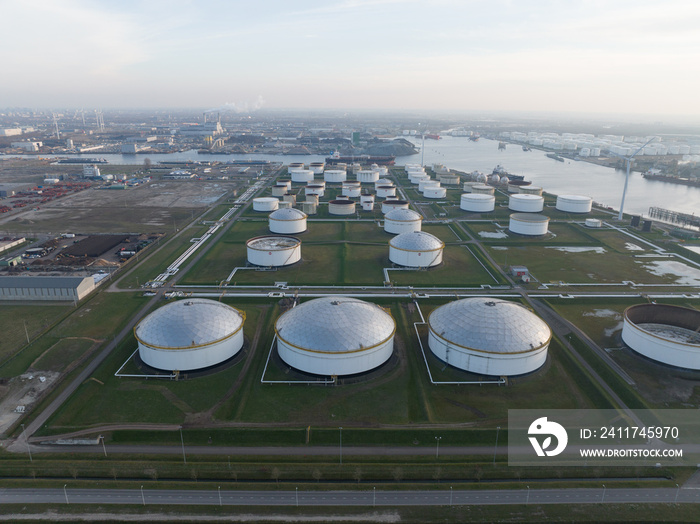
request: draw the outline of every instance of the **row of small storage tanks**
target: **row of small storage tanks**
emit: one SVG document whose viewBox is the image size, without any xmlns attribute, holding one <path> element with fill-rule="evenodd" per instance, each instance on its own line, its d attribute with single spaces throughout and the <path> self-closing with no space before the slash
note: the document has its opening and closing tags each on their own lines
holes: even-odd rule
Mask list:
<svg viewBox="0 0 700 524">
<path fill-rule="evenodd" d="M 322 173 L 324 181 L 337 183 L 346 181 L 348 174 L 346 170 L 338 168 L 325 170 L 311 169 L 290 165 L 288 168 L 288 173 L 291 177 L 292 182 L 299 183 L 311 183 L 315 182 L 315 176 Z M 362 183 L 373 183 L 380 179 L 388 175 L 388 169 L 384 166 L 378 166 L 374 165 L 369 169 L 361 169 L 353 170 L 356 180 Z"/>
<path fill-rule="evenodd" d="M 384 221 L 384 228 L 386 232 L 397 235 L 389 241 L 389 259 L 392 263 L 409 267 L 432 267 L 441 263 L 444 246 L 444 242 L 430 233 L 421 231 L 422 215 L 410 209 L 401 207 L 387 212 Z M 301 240 L 292 236 L 260 236 L 248 240 L 246 244 L 248 262 L 254 265 L 269 267 L 280 267 L 293 264 L 301 260 Z M 290 235 L 302 233 L 307 230 L 307 214 L 295 208 L 286 208 L 275 211 L 268 216 L 270 232 L 282 235 Z"/>
<path fill-rule="evenodd" d="M 332 296 L 306 301 L 282 314 L 275 323 L 278 356 L 291 367 L 306 373 L 325 376 L 346 376 L 367 372 L 385 363 L 392 357 L 396 324 L 389 312 L 374 304 L 354 298 Z M 428 343 L 431 351 L 444 362 L 459 369 L 482 375 L 504 376 L 519 375 L 534 371 L 545 363 L 552 332 L 544 321 L 525 308 L 515 303 L 488 297 L 474 297 L 451 302 L 433 310 L 427 320 L 429 331 Z M 235 356 L 243 347 L 245 314 L 237 309 L 217 301 L 205 299 L 187 299 L 168 304 L 151 313 L 135 327 L 134 332 L 138 342 L 140 359 L 147 365 L 160 370 L 173 371 L 192 371 L 217 365 Z"/>
</svg>

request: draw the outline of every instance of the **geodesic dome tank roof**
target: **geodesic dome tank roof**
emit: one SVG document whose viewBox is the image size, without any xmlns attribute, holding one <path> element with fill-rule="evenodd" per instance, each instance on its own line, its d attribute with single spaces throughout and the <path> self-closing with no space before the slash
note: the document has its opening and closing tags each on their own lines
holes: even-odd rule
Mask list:
<svg viewBox="0 0 700 524">
<path fill-rule="evenodd" d="M 368 349 L 384 342 L 393 336 L 395 331 L 395 323 L 391 315 L 375 304 L 348 297 L 324 297 L 305 302 L 286 312 L 277 321 L 275 327 L 278 337 L 287 343 L 304 350 L 326 353 L 345 353 Z"/>
</svg>

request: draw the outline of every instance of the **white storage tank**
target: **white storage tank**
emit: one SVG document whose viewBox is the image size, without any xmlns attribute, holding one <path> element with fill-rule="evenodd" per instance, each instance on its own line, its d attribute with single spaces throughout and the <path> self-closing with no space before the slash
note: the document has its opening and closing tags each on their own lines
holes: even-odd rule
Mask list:
<svg viewBox="0 0 700 524">
<path fill-rule="evenodd" d="M 421 231 L 421 226 L 423 218 L 419 213 L 409 209 L 394 209 L 386 214 L 384 218 L 384 230 L 389 233 L 394 234 L 398 234 L 410 232 Z"/>
<path fill-rule="evenodd" d="M 329 170 L 324 171 L 324 181 L 331 183 L 338 183 L 346 181 L 347 175 L 345 170 L 340 170 L 335 169 Z"/>
<path fill-rule="evenodd" d="M 495 376 L 514 376 L 532 372 L 538 369 L 545 363 L 552 332 L 548 325 L 536 315 L 516 303 L 489 297 L 474 297 L 451 302 L 435 309 L 428 317 L 429 337 L 429 347 L 435 356 L 449 365 L 475 374 Z"/>
<path fill-rule="evenodd" d="M 287 184 L 278 184 L 272 187 L 272 196 L 275 197 L 281 197 L 285 195 L 288 191 L 289 190 L 286 185 Z"/>
<path fill-rule="evenodd" d="M 253 199 L 253 210 L 261 212 L 269 212 L 278 209 L 279 202 L 278 198 L 274 197 L 259 197 Z"/>
<path fill-rule="evenodd" d="M 384 178 L 379 178 L 375 183 L 375 189 L 380 186 L 394 186 L 395 184 L 391 180 Z"/>
<path fill-rule="evenodd" d="M 278 210 L 281 209 L 293 208 L 292 207 L 292 203 L 290 202 L 284 201 L 280 201 L 278 205 Z"/>
<path fill-rule="evenodd" d="M 602 226 L 602 221 L 599 219 L 586 218 L 588 219 L 585 219 L 585 226 L 591 228 L 601 228 Z"/>
<path fill-rule="evenodd" d="M 439 187 L 439 182 L 435 180 L 429 178 L 425 178 L 425 179 L 420 180 L 418 184 L 418 192 L 423 193 L 426 187 L 431 186 L 435 186 Z"/>
<path fill-rule="evenodd" d="M 305 214 L 310 215 L 316 215 L 317 213 L 317 209 L 318 203 L 316 202 L 308 202 L 308 201 L 302 203 L 302 210 Z"/>
<path fill-rule="evenodd" d="M 408 267 L 430 267 L 438 265 L 442 262 L 444 244 L 440 239 L 429 233 L 420 231 L 402 233 L 393 238 L 389 242 L 389 258 L 392 263 Z"/>
<path fill-rule="evenodd" d="M 509 231 L 519 234 L 530 236 L 537 236 L 544 235 L 548 232 L 549 218 L 548 216 L 538 214 L 520 213 L 514 213 L 510 215 L 509 226 Z"/>
<path fill-rule="evenodd" d="M 543 192 L 543 188 L 541 187 L 535 186 L 529 185 L 531 186 L 523 186 L 519 188 L 519 193 L 524 194 L 528 194 L 542 196 Z"/>
<path fill-rule="evenodd" d="M 293 205 L 296 205 L 296 194 L 290 193 L 288 193 L 283 196 L 283 200 L 287 202 L 289 202 Z"/>
<path fill-rule="evenodd" d="M 305 188 L 305 195 L 315 195 L 321 197 L 324 195 L 325 189 L 323 185 L 315 184 L 308 184 Z"/>
<path fill-rule="evenodd" d="M 438 174 L 438 180 L 442 183 L 440 184 L 458 186 L 461 180 L 460 176 L 455 174 Z"/>
<path fill-rule="evenodd" d="M 360 203 L 364 205 L 364 204 L 372 202 L 371 203 L 373 204 L 375 200 L 375 196 L 371 194 L 361 194 L 360 197 Z"/>
<path fill-rule="evenodd" d="M 276 322 L 275 327 L 278 354 L 283 361 L 294 368 L 310 374 L 326 376 L 344 376 L 367 372 L 385 363 L 392 355 L 396 325 L 391 315 L 377 305 L 350 297 L 323 297 L 304 302 L 281 315 Z"/>
<path fill-rule="evenodd" d="M 409 209 L 409 204 L 407 201 L 396 199 L 386 199 L 382 204 L 382 213 L 386 214 L 392 210 L 397 209 Z"/>
<path fill-rule="evenodd" d="M 359 185 L 352 185 L 345 183 L 343 183 L 341 191 L 342 195 L 349 197 L 360 197 L 362 189 Z"/>
<path fill-rule="evenodd" d="M 435 199 L 444 198 L 446 197 L 447 192 L 446 188 L 438 186 L 429 186 L 424 189 L 423 194 L 425 198 Z"/>
<path fill-rule="evenodd" d="M 587 213 L 591 211 L 592 207 L 592 200 L 590 197 L 577 195 L 558 195 L 556 202 L 556 209 L 562 211 L 572 213 Z"/>
<path fill-rule="evenodd" d="M 700 311 L 685 307 L 663 304 L 640 304 L 629 307 L 624 311 L 622 337 L 623 341 L 635 351 L 650 359 L 669 365 L 686 369 L 700 370 Z"/>
<path fill-rule="evenodd" d="M 396 190 L 395 186 L 392 185 L 388 186 L 379 186 L 376 188 L 377 198 L 385 198 L 392 197 L 396 196 Z"/>
<path fill-rule="evenodd" d="M 357 172 L 357 180 L 363 183 L 373 183 L 379 180 L 379 174 L 377 171 L 369 170 L 361 170 Z"/>
<path fill-rule="evenodd" d="M 544 198 L 538 195 L 520 194 L 519 193 L 510 195 L 509 200 L 509 209 L 513 211 L 528 213 L 535 213 L 543 211 Z"/>
<path fill-rule="evenodd" d="M 284 185 L 286 186 L 288 191 L 290 191 L 292 187 L 292 184 L 291 179 L 281 179 L 276 182 L 276 185 Z"/>
<path fill-rule="evenodd" d="M 495 195 L 495 188 L 485 184 L 481 183 L 476 183 L 471 186 L 471 192 L 474 194 L 478 194 Z"/>
<path fill-rule="evenodd" d="M 409 175 L 409 181 L 413 184 L 419 184 L 421 181 L 426 180 L 430 180 L 430 176 L 424 173 L 417 173 L 413 174 L 413 173 Z"/>
<path fill-rule="evenodd" d="M 278 267 L 294 264 L 301 259 L 301 242 L 298 238 L 286 236 L 260 236 L 248 240 L 246 244 L 247 250 L 247 259 L 250 264 L 267 267 L 269 266 Z"/>
<path fill-rule="evenodd" d="M 305 163 L 296 162 L 294 163 L 290 163 L 288 167 L 288 172 L 290 172 L 294 170 L 301 170 L 305 169 Z"/>
<path fill-rule="evenodd" d="M 292 182 L 299 183 L 308 183 L 314 181 L 314 175 L 313 171 L 309 170 L 295 170 L 291 172 L 291 176 Z"/>
<path fill-rule="evenodd" d="M 350 200 L 331 200 L 329 203 L 329 213 L 332 215 L 351 215 L 355 213 L 355 202 Z"/>
<path fill-rule="evenodd" d="M 363 211 L 373 211 L 374 209 L 374 200 L 370 201 L 361 202 L 361 206 Z"/>
<path fill-rule="evenodd" d="M 460 209 L 471 212 L 476 212 L 481 213 L 494 211 L 495 207 L 495 196 L 493 195 L 469 193 L 461 194 L 460 205 Z"/>
<path fill-rule="evenodd" d="M 314 175 L 319 175 L 324 173 L 325 163 L 323 162 L 311 162 L 309 166 L 309 170 L 313 171 Z"/>
<path fill-rule="evenodd" d="M 237 354 L 243 346 L 244 341 L 243 326 L 246 315 L 237 309 L 217 301 L 204 299 L 187 299 L 169 303 L 151 313 L 138 323 L 134 329 L 134 334 L 138 344 L 140 358 L 147 365 L 157 369 L 169 371 L 188 371 L 206 368 L 222 363 Z"/>
<path fill-rule="evenodd" d="M 269 216 L 269 228 L 271 232 L 281 234 L 294 234 L 301 233 L 307 230 L 307 215 L 302 211 L 292 207 L 284 209 L 279 209 L 273 212 Z"/>
</svg>

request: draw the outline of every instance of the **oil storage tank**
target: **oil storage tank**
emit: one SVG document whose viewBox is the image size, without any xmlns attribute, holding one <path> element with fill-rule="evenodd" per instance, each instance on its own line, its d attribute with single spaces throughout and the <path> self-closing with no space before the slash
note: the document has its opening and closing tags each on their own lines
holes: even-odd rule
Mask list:
<svg viewBox="0 0 700 524">
<path fill-rule="evenodd" d="M 380 176 L 378 171 L 372 170 L 361 170 L 357 172 L 357 180 L 363 183 L 373 183 L 379 180 Z"/>
<path fill-rule="evenodd" d="M 330 296 L 304 302 L 281 315 L 276 322 L 277 348 L 280 358 L 291 367 L 313 375 L 334 376 L 344 376 L 367 372 L 383 364 L 391 357 L 396 326 L 392 316 L 377 305 L 353 298 Z"/>
<path fill-rule="evenodd" d="M 271 232 L 281 234 L 292 234 L 301 233 L 307 230 L 307 214 L 298 209 L 289 207 L 285 209 L 279 209 L 271 213 L 268 218 L 269 222 L 269 228 Z"/>
<path fill-rule="evenodd" d="M 296 170 L 290 171 L 291 177 L 292 182 L 299 183 L 308 183 L 314 181 L 314 172 L 311 170 L 298 169 Z"/>
<path fill-rule="evenodd" d="M 355 213 L 355 208 L 356 202 L 349 200 L 331 200 L 329 203 L 329 214 L 334 215 L 351 215 Z"/>
<path fill-rule="evenodd" d="M 591 211 L 592 207 L 592 200 L 590 197 L 578 195 L 558 195 L 556 202 L 556 209 L 562 211 L 572 213 L 587 213 Z"/>
<path fill-rule="evenodd" d="M 407 201 L 398 199 L 390 200 L 388 199 L 382 202 L 382 213 L 386 214 L 394 209 L 409 209 L 409 204 Z"/>
<path fill-rule="evenodd" d="M 138 343 L 139 356 L 144 363 L 154 368 L 169 371 L 190 371 L 214 366 L 231 358 L 239 352 L 244 342 L 243 326 L 245 318 L 244 313 L 232 307 L 217 301 L 205 299 L 187 299 L 169 303 L 154 311 L 138 323 L 133 332 Z"/>
<path fill-rule="evenodd" d="M 385 231 L 392 234 L 398 234 L 417 231 L 420 232 L 423 218 L 419 213 L 409 209 L 395 209 L 385 214 L 384 227 Z"/>
<path fill-rule="evenodd" d="M 519 234 L 530 236 L 537 236 L 544 235 L 548 232 L 549 217 L 540 214 L 520 213 L 514 213 L 510 215 L 509 224 L 509 231 Z"/>
<path fill-rule="evenodd" d="M 495 207 L 495 196 L 493 195 L 474 193 L 465 193 L 461 195 L 460 202 L 460 209 L 471 212 L 477 212 L 481 213 L 494 211 Z"/>
<path fill-rule="evenodd" d="M 664 364 L 687 369 L 700 370 L 700 311 L 684 307 L 665 304 L 641 304 L 628 307 L 623 314 L 622 340 L 635 351 L 648 358 Z"/>
<path fill-rule="evenodd" d="M 324 170 L 324 181 L 331 183 L 338 183 L 346 181 L 347 177 L 346 171 L 344 170 L 330 169 L 332 170 Z"/>
<path fill-rule="evenodd" d="M 509 209 L 523 213 L 529 213 L 527 212 L 537 213 L 542 211 L 544 206 L 544 199 L 542 196 L 529 194 L 512 194 L 509 198 Z"/>
<path fill-rule="evenodd" d="M 254 211 L 266 212 L 273 211 L 278 209 L 279 203 L 279 199 L 275 197 L 260 197 L 253 199 L 253 207 Z"/>
<path fill-rule="evenodd" d="M 267 267 L 279 267 L 293 264 L 297 262 L 301 259 L 301 241 L 297 238 L 289 236 L 260 236 L 248 240 L 246 244 L 247 250 L 247 259 L 250 264 Z"/>
<path fill-rule="evenodd" d="M 451 366 L 477 374 L 499 376 L 509 376 L 520 375 L 537 370 L 545 363 L 552 334 L 548 325 L 536 315 L 516 303 L 488 297 L 474 297 L 451 302 L 435 309 L 428 317 L 429 335 L 429 347 L 434 355 Z"/>
<path fill-rule="evenodd" d="M 429 233 L 420 231 L 414 231 L 400 234 L 393 238 L 389 242 L 390 249 L 389 258 L 392 263 L 408 267 L 430 267 L 438 265 L 442 262 L 444 244 L 440 239 Z"/>
</svg>

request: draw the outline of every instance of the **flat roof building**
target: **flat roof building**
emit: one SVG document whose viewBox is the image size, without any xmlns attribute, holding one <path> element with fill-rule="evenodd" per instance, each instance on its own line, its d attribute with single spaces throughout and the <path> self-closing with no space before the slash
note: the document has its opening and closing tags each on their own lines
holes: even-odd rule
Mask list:
<svg viewBox="0 0 700 524">
<path fill-rule="evenodd" d="M 95 280 L 91 277 L 73 277 L 25 276 L 9 277 L 1 276 L 0 281 L 0 301 L 79 301 L 95 289 Z"/>
</svg>

